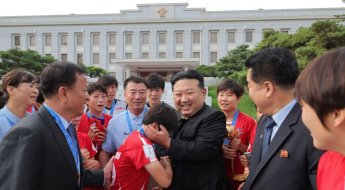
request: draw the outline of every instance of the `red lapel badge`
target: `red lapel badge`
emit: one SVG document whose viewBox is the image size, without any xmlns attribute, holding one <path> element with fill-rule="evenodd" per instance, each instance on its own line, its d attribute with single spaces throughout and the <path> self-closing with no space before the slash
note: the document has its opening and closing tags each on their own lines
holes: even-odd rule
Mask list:
<svg viewBox="0 0 345 190">
<path fill-rule="evenodd" d="M 280 157 L 283 158 L 288 158 L 288 151 L 284 149 L 282 149 L 280 153 Z"/>
</svg>

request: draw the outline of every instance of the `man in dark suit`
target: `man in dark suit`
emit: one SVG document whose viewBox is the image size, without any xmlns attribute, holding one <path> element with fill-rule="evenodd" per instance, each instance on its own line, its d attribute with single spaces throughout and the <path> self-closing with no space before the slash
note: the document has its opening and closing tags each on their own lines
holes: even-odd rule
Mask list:
<svg viewBox="0 0 345 190">
<path fill-rule="evenodd" d="M 103 184 L 109 185 L 111 176 L 112 162 L 108 163 L 104 170 L 89 171 L 83 169 L 82 159 L 77 141 L 75 135 L 75 127 L 69 124 L 72 119 L 83 114 L 84 107 L 88 96 L 86 88 L 87 83 L 83 68 L 74 63 L 58 63 L 45 68 L 42 73 L 41 84 L 42 90 L 45 97 L 45 103 L 39 111 L 25 118 L 17 125 L 13 129 L 3 140 L 0 146 L 0 190 L 79 190 L 86 186 L 103 186 Z"/>
<path fill-rule="evenodd" d="M 172 77 L 171 81 L 173 88 L 174 100 L 175 106 L 180 115 L 178 128 L 170 138 L 168 133 L 162 125 L 160 132 L 148 128 L 145 133 L 150 139 L 154 139 L 153 141 L 169 150 L 168 154 L 172 161 L 174 174 L 172 184 L 168 189 L 185 190 L 208 190 L 212 189 L 217 190 L 221 190 L 225 189 L 226 181 L 226 177 L 224 164 L 222 156 L 222 147 L 223 139 L 226 133 L 225 122 L 225 117 L 223 113 L 212 108 L 204 103 L 206 93 L 203 76 L 197 72 L 192 71 L 183 71 L 178 73 Z"/>
<path fill-rule="evenodd" d="M 272 189 L 287 190 L 293 189 L 298 190 L 316 189 L 315 179 L 316 175 L 317 164 L 322 152 L 315 149 L 309 132 L 302 123 L 300 106 L 294 98 L 294 85 L 299 73 L 298 66 L 295 58 L 290 51 L 284 48 L 269 48 L 263 50 L 252 56 L 245 62 L 246 67 L 249 68 L 247 76 L 249 95 L 257 106 L 258 110 L 263 114 L 258 124 L 255 140 L 250 161 L 250 170 L 249 175 L 244 185 L 243 189 L 248 190 L 268 190 Z"/>
</svg>

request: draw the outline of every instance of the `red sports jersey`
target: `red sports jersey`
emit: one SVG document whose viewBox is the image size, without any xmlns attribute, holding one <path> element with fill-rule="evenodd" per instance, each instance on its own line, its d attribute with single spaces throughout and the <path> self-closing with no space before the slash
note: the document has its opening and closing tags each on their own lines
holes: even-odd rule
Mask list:
<svg viewBox="0 0 345 190">
<path fill-rule="evenodd" d="M 239 112 L 239 114 L 235 124 L 235 128 L 239 130 L 240 134 L 241 143 L 245 145 L 249 145 L 250 143 L 252 133 L 255 132 L 256 128 L 256 123 L 254 119 L 241 112 Z M 231 160 L 227 159 L 223 159 L 225 160 L 225 164 L 227 175 L 230 181 L 231 179 L 234 189 L 237 189 L 238 187 L 242 182 L 234 181 L 232 179 L 233 175 L 231 165 Z M 234 170 L 236 174 L 243 174 L 244 172 L 244 168 L 241 163 L 239 157 L 240 156 L 236 156 L 234 160 Z M 238 155 L 242 155 L 241 151 L 237 151 Z"/>
<path fill-rule="evenodd" d="M 135 131 L 129 135 L 124 142 L 119 148 L 115 156 L 114 162 L 116 173 L 115 185 L 110 190 L 135 190 L 146 189 L 149 182 L 149 173 L 144 166 L 152 162 L 157 161 L 156 155 L 154 154 L 154 150 L 152 146 L 152 142 L 144 136 L 139 133 L 139 131 Z"/>
<path fill-rule="evenodd" d="M 77 132 L 77 135 L 79 147 L 81 149 L 87 149 L 90 153 L 90 157 L 94 157 L 97 152 L 92 148 L 92 143 L 90 138 L 87 134 L 79 132 Z"/>
<path fill-rule="evenodd" d="M 111 116 L 103 113 L 104 121 L 102 125 L 102 121 L 96 118 L 89 118 L 87 114 L 85 112 L 81 117 L 80 122 L 78 128 L 78 132 L 88 134 L 90 127 L 93 123 L 96 123 L 96 127 L 101 131 L 104 132 L 105 130 L 108 126 L 109 120 L 113 117 Z M 94 144 L 98 152 L 102 149 L 101 148 L 103 142 L 99 141 L 98 140 L 96 136 L 93 141 Z"/>
<path fill-rule="evenodd" d="M 317 174 L 317 186 L 319 190 L 344 190 L 345 188 L 345 157 L 342 155 L 336 152 L 330 151 L 328 151 L 322 155 L 319 162 Z"/>
</svg>

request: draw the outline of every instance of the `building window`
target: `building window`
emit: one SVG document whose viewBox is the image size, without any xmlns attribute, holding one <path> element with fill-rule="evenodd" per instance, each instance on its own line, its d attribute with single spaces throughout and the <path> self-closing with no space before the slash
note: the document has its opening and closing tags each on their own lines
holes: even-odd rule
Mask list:
<svg viewBox="0 0 345 190">
<path fill-rule="evenodd" d="M 246 30 L 245 33 L 245 42 L 249 43 L 253 42 L 253 31 L 251 30 Z"/>
<path fill-rule="evenodd" d="M 109 63 L 112 63 L 112 60 L 116 59 L 116 53 L 109 53 Z"/>
<path fill-rule="evenodd" d="M 210 52 L 210 62 L 212 63 L 216 63 L 217 61 L 217 52 Z"/>
<path fill-rule="evenodd" d="M 67 46 L 67 34 L 61 34 L 60 39 L 61 37 L 60 41 L 61 39 L 60 44 L 62 46 Z"/>
<path fill-rule="evenodd" d="M 109 34 L 108 38 L 109 36 L 108 40 L 110 40 L 108 42 L 110 46 L 115 46 L 116 44 L 116 34 L 114 33 L 109 33 Z"/>
<path fill-rule="evenodd" d="M 20 45 L 20 35 L 14 35 L 13 38 L 14 43 L 13 43 L 15 47 L 19 47 Z"/>
<path fill-rule="evenodd" d="M 159 52 L 159 58 L 166 58 L 166 53 L 164 52 Z"/>
<path fill-rule="evenodd" d="M 99 65 L 99 53 L 93 53 L 92 57 L 93 55 L 93 59 L 91 60 L 93 60 L 93 64 L 97 65 L 98 63 Z"/>
<path fill-rule="evenodd" d="M 193 44 L 200 44 L 200 31 L 193 31 L 192 34 Z"/>
<path fill-rule="evenodd" d="M 29 46 L 35 46 L 35 35 L 33 34 L 29 34 Z"/>
<path fill-rule="evenodd" d="M 67 54 L 61 54 L 61 61 L 63 62 L 67 62 Z"/>
<path fill-rule="evenodd" d="M 132 59 L 132 53 L 125 53 L 125 59 Z"/>
<path fill-rule="evenodd" d="M 78 34 L 76 35 L 77 41 L 77 46 L 83 46 L 83 35 L 82 34 Z"/>
<path fill-rule="evenodd" d="M 176 58 L 183 58 L 183 52 L 176 52 Z"/>
<path fill-rule="evenodd" d="M 147 52 L 142 52 L 142 59 L 148 59 L 149 57 L 149 53 Z"/>
<path fill-rule="evenodd" d="M 141 33 L 141 44 L 149 44 L 149 33 L 147 32 L 143 32 L 145 33 Z"/>
<path fill-rule="evenodd" d="M 193 58 L 200 58 L 200 52 L 193 52 Z"/>
<path fill-rule="evenodd" d="M 159 44 L 166 44 L 166 33 L 164 32 L 160 32 L 159 35 Z"/>
<path fill-rule="evenodd" d="M 125 44 L 128 45 L 132 45 L 132 33 L 126 33 L 125 36 Z"/>
<path fill-rule="evenodd" d="M 218 42 L 218 32 L 217 31 L 214 31 L 210 32 L 210 43 L 213 44 L 217 44 Z"/>
<path fill-rule="evenodd" d="M 235 31 L 228 31 L 228 43 L 235 43 Z"/>
<path fill-rule="evenodd" d="M 288 34 L 291 29 L 289 28 L 282 28 L 279 30 L 283 33 L 287 33 Z"/>
<path fill-rule="evenodd" d="M 77 64 L 83 64 L 83 53 L 77 53 Z"/>
<path fill-rule="evenodd" d="M 100 35 L 98 33 L 94 33 L 93 35 L 92 33 L 92 45 L 95 46 L 99 46 Z"/>
<path fill-rule="evenodd" d="M 51 54 L 45 54 L 45 56 L 51 56 Z"/>
<path fill-rule="evenodd" d="M 51 46 L 51 42 L 52 38 L 51 40 L 51 34 L 45 34 L 44 37 L 44 42 L 45 46 Z"/>
<path fill-rule="evenodd" d="M 175 33 L 176 37 L 176 44 L 183 44 L 183 32 L 177 32 Z"/>
</svg>

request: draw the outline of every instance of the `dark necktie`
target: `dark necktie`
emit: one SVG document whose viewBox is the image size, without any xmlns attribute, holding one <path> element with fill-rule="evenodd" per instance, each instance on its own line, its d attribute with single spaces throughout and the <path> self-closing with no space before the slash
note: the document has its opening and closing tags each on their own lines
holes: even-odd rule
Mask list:
<svg viewBox="0 0 345 190">
<path fill-rule="evenodd" d="M 272 118 L 273 117 L 267 117 L 267 118 L 264 124 L 264 130 L 263 139 L 262 150 L 261 159 L 264 156 L 268 149 L 270 142 L 270 140 L 273 128 L 276 124 Z"/>
<path fill-rule="evenodd" d="M 70 136 L 71 137 L 74 144 L 75 145 L 77 145 L 76 137 L 76 133 L 75 126 L 71 124 L 70 124 L 67 129 L 67 131 Z"/>
</svg>

